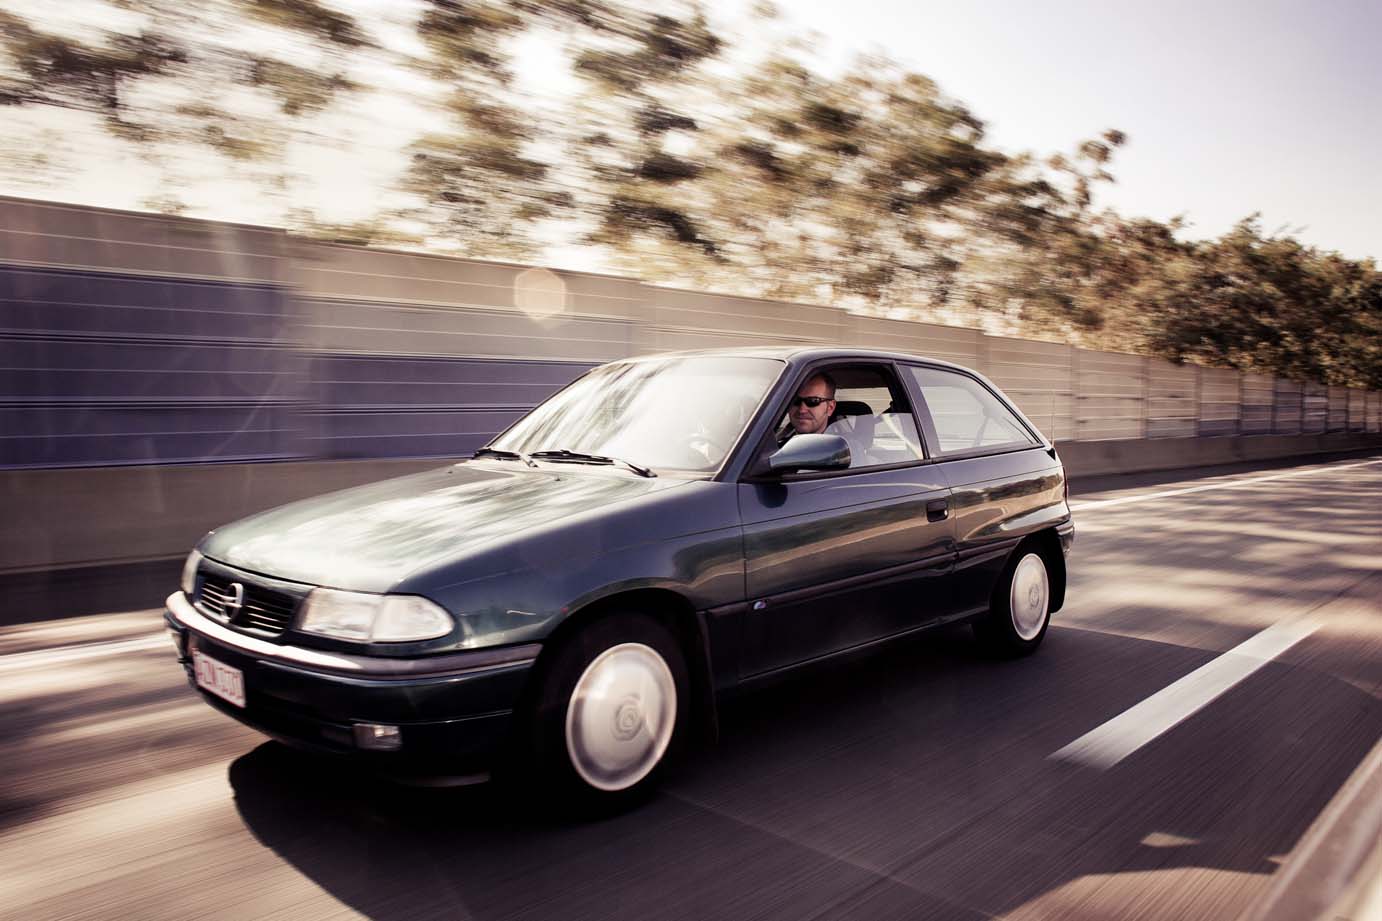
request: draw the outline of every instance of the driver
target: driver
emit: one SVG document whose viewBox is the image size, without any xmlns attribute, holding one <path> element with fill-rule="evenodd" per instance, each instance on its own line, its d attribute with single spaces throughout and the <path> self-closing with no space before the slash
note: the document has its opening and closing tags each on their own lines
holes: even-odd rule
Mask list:
<svg viewBox="0 0 1382 921">
<path fill-rule="evenodd" d="M 824 433 L 836 408 L 836 383 L 828 373 L 821 372 L 814 375 L 804 382 L 790 403 L 788 415 L 790 426 L 779 435 L 779 446 L 797 434 L 815 434 Z"/>
</svg>

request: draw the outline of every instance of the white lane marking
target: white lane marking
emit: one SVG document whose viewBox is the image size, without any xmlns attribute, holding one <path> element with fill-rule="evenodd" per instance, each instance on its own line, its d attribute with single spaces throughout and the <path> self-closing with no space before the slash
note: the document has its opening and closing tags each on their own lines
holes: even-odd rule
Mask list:
<svg viewBox="0 0 1382 921">
<path fill-rule="evenodd" d="M 1241 682 L 1273 659 L 1317 630 L 1321 622 L 1309 617 L 1276 623 L 1050 755 L 1050 759 L 1071 762 L 1106 770 L 1190 717 Z"/>
<path fill-rule="evenodd" d="M 165 645 L 172 652 L 171 640 L 164 631 L 156 634 L 124 640 L 90 643 L 0 655 L 0 672 L 45 666 L 78 660 L 152 649 Z"/>
<path fill-rule="evenodd" d="M 1187 494 L 1220 489 L 1239 488 L 1269 481 L 1361 467 L 1382 463 L 1382 458 L 1356 463 L 1317 467 L 1289 472 L 1183 488 L 1103 500 L 1071 503 L 1071 512 L 1078 512 Z"/>
</svg>

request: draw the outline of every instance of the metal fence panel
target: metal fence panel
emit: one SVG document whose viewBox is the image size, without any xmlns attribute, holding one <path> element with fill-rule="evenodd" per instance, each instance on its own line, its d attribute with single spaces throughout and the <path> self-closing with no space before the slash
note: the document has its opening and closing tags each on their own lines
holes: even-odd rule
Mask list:
<svg viewBox="0 0 1382 921">
<path fill-rule="evenodd" d="M 833 308 L 656 287 L 631 278 L 293 240 L 281 230 L 0 198 L 0 467 L 262 460 L 305 456 L 350 457 L 448 456 L 470 451 L 548 394 L 594 364 L 634 354 L 737 345 L 824 344 L 875 347 L 949 360 L 988 374 L 1049 437 L 1058 440 L 1280 433 L 1377 432 L 1382 428 L 1382 394 L 1074 348 L 1061 344 L 988 336 L 975 329 L 873 317 Z"/>
<path fill-rule="evenodd" d="M 1146 437 L 1190 437 L 1196 435 L 1198 416 L 1197 370 L 1195 365 L 1177 365 L 1158 359 L 1148 359 L 1146 365 L 1147 382 L 1146 425 Z"/>
<path fill-rule="evenodd" d="M 805 345 L 847 342 L 849 320 L 844 312 L 832 307 L 797 304 L 644 285 L 643 292 L 646 301 L 641 311 L 634 350 L 638 354 L 694 349 L 765 346 L 778 344 Z"/>
<path fill-rule="evenodd" d="M 0 260 L 12 266 L 24 265 L 169 278 L 183 278 L 278 286 L 290 285 L 285 257 L 287 234 L 279 229 L 0 197 Z"/>
<path fill-rule="evenodd" d="M 1241 390 L 1240 375 L 1235 369 L 1200 368 L 1200 389 L 1198 434 L 1204 436 L 1220 436 L 1238 434 L 1241 410 L 1240 402 Z"/>
<path fill-rule="evenodd" d="M 1299 382 L 1277 378 L 1274 383 L 1274 404 L 1272 432 L 1276 434 L 1299 434 L 1302 430 L 1305 400 L 1303 387 Z"/>
<path fill-rule="evenodd" d="M 1244 372 L 1242 376 L 1241 406 L 1242 410 L 1240 433 L 1246 435 L 1271 433 L 1273 424 L 1274 382 L 1271 376 Z"/>
<path fill-rule="evenodd" d="M 1143 437 L 1145 417 L 1145 359 L 1138 356 L 1074 349 L 1076 434 L 1077 440 L 1099 440 Z"/>
<path fill-rule="evenodd" d="M 1347 431 L 1357 433 L 1366 432 L 1367 428 L 1366 401 L 1367 391 L 1351 388 L 1348 391 L 1348 414 Z"/>
<path fill-rule="evenodd" d="M 786 335 L 765 336 L 731 330 L 720 330 L 685 328 L 675 328 L 644 324 L 637 329 L 635 354 L 652 354 L 683 350 L 790 345 L 807 346 L 821 344 L 815 340 L 799 339 Z"/>
<path fill-rule="evenodd" d="M 301 297 L 302 338 L 309 348 L 312 408 L 302 419 L 314 456 L 337 458 L 454 456 L 471 453 L 521 415 L 592 366 L 631 354 L 635 332 L 630 321 L 611 316 L 568 314 L 534 316 L 521 310 Z"/>
<path fill-rule="evenodd" d="M 834 307 L 792 303 L 649 286 L 644 286 L 645 307 L 640 314 L 651 328 L 672 331 L 695 331 L 712 334 L 731 334 L 750 344 L 780 341 L 829 344 L 842 343 L 847 336 L 848 314 Z"/>
<path fill-rule="evenodd" d="M 577 316 L 534 317 L 520 311 L 300 297 L 301 341 L 309 350 L 366 353 L 560 360 L 600 363 L 631 355 L 634 333 L 630 322 L 616 318 Z"/>
<path fill-rule="evenodd" d="M 472 260 L 448 256 L 390 251 L 349 245 L 299 242 L 291 249 L 293 283 L 300 296 L 338 301 L 356 299 L 378 302 L 525 311 L 534 317 L 575 315 L 613 317 L 630 320 L 644 316 L 645 286 L 635 279 L 551 270 L 538 267 Z"/>
<path fill-rule="evenodd" d="M 920 354 L 953 362 L 984 373 L 982 341 L 983 337 L 980 331 L 928 323 L 917 323 L 918 334 L 923 337 L 924 347 Z"/>
<path fill-rule="evenodd" d="M 593 366 L 589 363 L 503 359 L 332 354 L 323 352 L 312 357 L 313 409 L 306 414 L 315 457 L 355 458 L 458 456 L 473 452 L 531 408 Z"/>
<path fill-rule="evenodd" d="M 854 313 L 846 314 L 843 343 L 854 346 L 902 351 L 920 356 L 950 361 L 981 372 L 986 371 L 982 366 L 982 332 L 974 329 L 876 317 Z"/>
<path fill-rule="evenodd" d="M 981 365 L 981 342 L 984 337 L 979 330 L 870 316 L 851 312 L 847 317 L 845 344 L 861 347 L 895 350 L 953 362 L 983 372 Z"/>
<path fill-rule="evenodd" d="M 303 359 L 294 347 L 285 291 L 274 285 L 213 279 L 163 278 L 104 271 L 0 265 L 0 462 L 1 467 L 40 467 L 279 459 L 303 456 L 296 411 L 303 398 Z"/>
<path fill-rule="evenodd" d="M 1342 432 L 1348 430 L 1348 407 L 1349 393 L 1348 388 L 1340 386 L 1330 386 L 1328 390 L 1328 432 Z"/>
<path fill-rule="evenodd" d="M 308 451 L 296 405 L 261 400 L 247 403 L 219 401 L 190 401 L 181 403 L 133 402 L 94 404 L 87 402 L 45 407 L 0 405 L 0 467 L 15 468 L 75 467 L 249 461 L 302 458 Z"/>
<path fill-rule="evenodd" d="M 1042 431 L 1052 441 L 1074 438 L 1072 349 L 1067 345 L 1009 338 L 985 336 L 983 343 L 987 358 L 984 373 L 997 384 Z"/>
<path fill-rule="evenodd" d="M 1303 395 L 1302 432 L 1316 434 L 1327 432 L 1329 410 L 1328 389 L 1322 384 L 1308 382 L 1302 385 Z"/>
</svg>

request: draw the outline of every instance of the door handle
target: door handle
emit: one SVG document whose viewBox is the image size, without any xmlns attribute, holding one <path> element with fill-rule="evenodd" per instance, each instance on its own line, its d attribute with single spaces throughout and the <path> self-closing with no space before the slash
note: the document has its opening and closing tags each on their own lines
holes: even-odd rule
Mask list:
<svg viewBox="0 0 1382 921">
<path fill-rule="evenodd" d="M 929 500 L 926 507 L 928 521 L 934 522 L 943 520 L 947 518 L 949 513 L 949 504 L 947 499 Z"/>
</svg>

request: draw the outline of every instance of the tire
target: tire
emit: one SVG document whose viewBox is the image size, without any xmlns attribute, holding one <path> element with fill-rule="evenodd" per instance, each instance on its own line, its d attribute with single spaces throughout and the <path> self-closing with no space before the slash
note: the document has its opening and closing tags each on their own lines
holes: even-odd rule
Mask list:
<svg viewBox="0 0 1382 921">
<path fill-rule="evenodd" d="M 615 612 L 588 624 L 563 642 L 542 678 L 533 719 L 535 765 L 544 791 L 552 797 L 555 806 L 581 812 L 609 812 L 637 803 L 655 787 L 663 768 L 679 751 L 687 732 L 690 695 L 686 662 L 675 636 L 656 619 L 631 612 Z"/>
<path fill-rule="evenodd" d="M 976 637 L 987 650 L 1000 656 L 1013 657 L 1030 654 L 1039 647 L 1047 631 L 1050 619 L 1051 583 L 1048 567 L 1041 553 L 1028 544 L 1020 546 L 1005 566 L 992 594 L 989 613 L 973 624 Z"/>
</svg>

